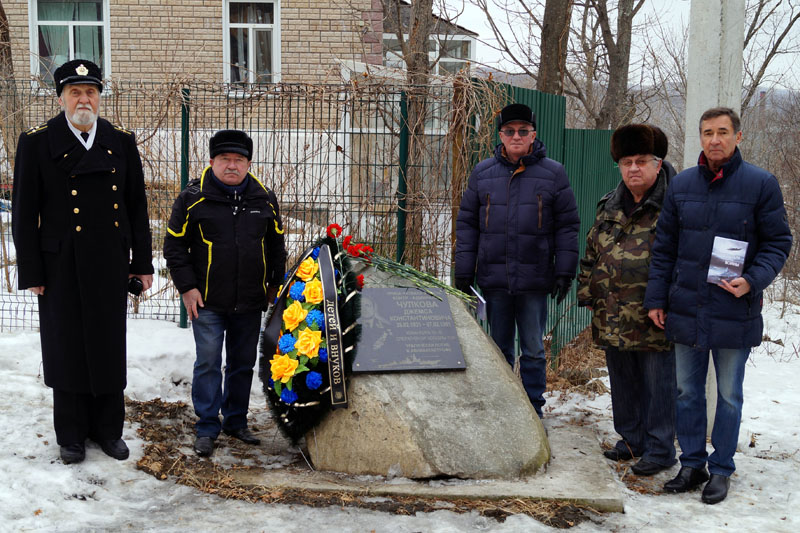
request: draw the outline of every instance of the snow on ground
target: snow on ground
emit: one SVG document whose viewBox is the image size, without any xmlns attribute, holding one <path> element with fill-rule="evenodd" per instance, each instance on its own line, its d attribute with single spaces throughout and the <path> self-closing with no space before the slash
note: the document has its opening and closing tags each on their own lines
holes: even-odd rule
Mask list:
<svg viewBox="0 0 800 533">
<path fill-rule="evenodd" d="M 0 375 L 4 393 L 0 411 L 0 427 L 4 428 L 0 466 L 3 482 L 0 486 L 0 531 L 211 531 L 247 531 L 460 532 L 467 531 L 522 532 L 551 530 L 528 516 L 516 515 L 501 522 L 472 513 L 459 515 L 447 510 L 404 516 L 352 508 L 333 507 L 317 509 L 298 505 L 252 504 L 221 499 L 169 481 L 159 481 L 135 468 L 144 444 L 129 423 L 123 432 L 132 456 L 122 463 L 104 455 L 96 445 L 87 443 L 87 460 L 79 465 L 62 465 L 52 426 L 52 395 L 42 380 L 38 333 L 30 332 L 0 333 Z M 699 492 L 677 495 L 641 494 L 620 483 L 627 511 L 623 514 L 609 514 L 577 526 L 574 531 L 777 531 L 794 532 L 800 530 L 800 442 L 798 426 L 800 411 L 800 307 L 790 307 L 783 318 L 778 317 L 779 309 L 775 304 L 765 311 L 766 335 L 785 346 L 768 342 L 755 350 L 746 371 L 744 410 L 735 472 L 727 500 L 715 506 L 702 505 Z M 160 399 L 190 403 L 191 371 L 194 357 L 192 333 L 168 322 L 129 320 L 128 396 L 138 400 Z M 561 395 L 550 395 L 545 418 L 589 423 L 598 433 L 598 447 L 584 452 L 603 462 L 599 440 L 614 441 L 609 394 L 587 397 L 579 394 Z M 269 417 L 256 377 L 251 400 L 251 420 Z M 657 487 L 676 473 L 678 467 L 659 475 L 653 483 Z"/>
</svg>

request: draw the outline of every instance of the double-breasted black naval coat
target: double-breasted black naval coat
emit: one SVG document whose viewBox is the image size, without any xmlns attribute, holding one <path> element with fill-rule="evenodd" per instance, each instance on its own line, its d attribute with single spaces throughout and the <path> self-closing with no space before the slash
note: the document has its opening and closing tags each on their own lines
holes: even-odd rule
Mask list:
<svg viewBox="0 0 800 533">
<path fill-rule="evenodd" d="M 100 118 L 92 147 L 88 151 L 68 127 L 66 117 L 62 113 L 45 124 L 20 135 L 15 165 L 12 198 L 12 227 L 17 256 L 19 290 L 43 285 L 46 291 L 39 298 L 40 328 L 45 384 L 56 389 L 78 393 L 106 394 L 123 390 L 126 384 L 126 315 L 128 274 L 153 274 L 152 251 L 142 165 L 133 134 Z"/>
</svg>

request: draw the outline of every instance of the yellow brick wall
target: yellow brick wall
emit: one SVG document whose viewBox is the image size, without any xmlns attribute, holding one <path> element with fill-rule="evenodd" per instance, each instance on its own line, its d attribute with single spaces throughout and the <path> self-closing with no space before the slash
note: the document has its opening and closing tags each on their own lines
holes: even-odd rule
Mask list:
<svg viewBox="0 0 800 533">
<path fill-rule="evenodd" d="M 162 81 L 176 77 L 223 81 L 222 0 L 110 0 L 111 77 L 118 80 Z M 377 0 L 282 0 L 280 9 L 281 37 L 281 79 L 285 82 L 334 82 L 338 80 L 338 67 L 335 59 L 375 61 L 381 52 L 374 41 L 376 21 L 380 16 L 375 10 L 381 3 Z M 30 76 L 30 58 L 28 8 L 28 0 L 4 0 L 3 4 L 9 20 L 15 73 L 18 80 Z"/>
</svg>

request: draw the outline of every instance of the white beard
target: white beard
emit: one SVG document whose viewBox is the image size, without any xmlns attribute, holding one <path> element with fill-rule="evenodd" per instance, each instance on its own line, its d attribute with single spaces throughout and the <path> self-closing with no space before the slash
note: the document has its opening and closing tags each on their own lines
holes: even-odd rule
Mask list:
<svg viewBox="0 0 800 533">
<path fill-rule="evenodd" d="M 93 112 L 89 109 L 84 108 L 76 109 L 74 114 L 70 115 L 70 114 L 65 108 L 65 113 L 69 121 L 74 124 L 79 125 L 86 126 L 90 126 L 94 124 L 98 117 L 98 114 Z"/>
</svg>

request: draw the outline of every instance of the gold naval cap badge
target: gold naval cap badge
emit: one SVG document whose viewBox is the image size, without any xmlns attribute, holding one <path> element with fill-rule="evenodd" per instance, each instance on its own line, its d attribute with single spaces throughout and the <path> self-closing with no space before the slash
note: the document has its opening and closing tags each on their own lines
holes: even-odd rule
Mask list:
<svg viewBox="0 0 800 533">
<path fill-rule="evenodd" d="M 81 76 L 86 76 L 89 72 L 88 68 L 83 64 L 80 64 L 76 69 L 76 73 Z"/>
</svg>

